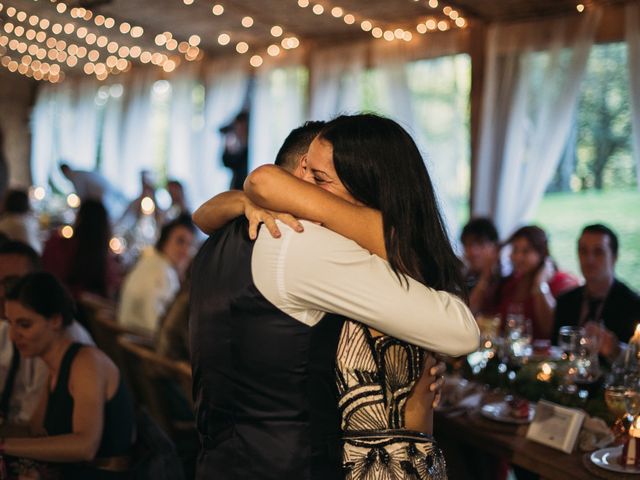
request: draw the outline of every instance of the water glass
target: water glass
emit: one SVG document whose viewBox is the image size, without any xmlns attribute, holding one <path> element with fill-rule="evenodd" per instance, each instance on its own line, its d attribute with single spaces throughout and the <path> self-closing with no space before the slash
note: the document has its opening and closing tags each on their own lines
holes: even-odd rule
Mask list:
<svg viewBox="0 0 640 480">
<path fill-rule="evenodd" d="M 514 357 L 526 357 L 530 352 L 530 348 L 532 340 L 532 325 L 530 319 L 519 313 L 512 313 L 507 315 L 505 326 L 505 339 L 510 349 L 510 354 Z"/>
</svg>

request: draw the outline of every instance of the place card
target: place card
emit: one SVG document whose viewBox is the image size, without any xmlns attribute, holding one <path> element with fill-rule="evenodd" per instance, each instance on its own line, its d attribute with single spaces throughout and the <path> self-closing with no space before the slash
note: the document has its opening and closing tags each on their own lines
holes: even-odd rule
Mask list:
<svg viewBox="0 0 640 480">
<path fill-rule="evenodd" d="M 540 400 L 537 405 L 534 419 L 528 429 L 526 436 L 527 439 L 537 442 L 567 453 L 572 453 L 585 416 L 584 412 L 580 410 L 565 407 L 544 400 Z"/>
</svg>

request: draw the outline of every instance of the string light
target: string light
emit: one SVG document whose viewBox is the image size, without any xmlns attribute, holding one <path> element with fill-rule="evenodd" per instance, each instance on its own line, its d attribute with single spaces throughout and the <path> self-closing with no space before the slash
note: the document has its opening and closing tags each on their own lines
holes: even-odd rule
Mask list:
<svg viewBox="0 0 640 480">
<path fill-rule="evenodd" d="M 78 62 L 78 57 L 83 57 L 87 54 L 85 47 L 79 47 L 72 43 L 68 44 L 63 40 L 59 40 L 54 37 L 48 37 L 44 29 L 37 32 L 33 31 L 35 33 L 34 40 L 41 44 L 45 44 L 49 49 L 49 51 L 35 44 L 28 45 L 20 43 L 17 44 L 10 42 L 9 47 L 14 50 L 23 53 L 28 50 L 30 54 L 35 56 L 40 60 L 47 58 L 52 61 L 61 62 L 58 66 L 50 71 L 57 75 L 58 70 L 64 61 L 68 67 L 74 68 Z M 116 59 L 115 67 L 104 73 L 100 67 L 98 70 L 98 79 L 104 79 L 111 73 L 117 74 L 129 68 L 129 62 L 124 59 Z M 90 45 L 96 42 L 100 45 L 104 43 L 106 36 L 96 37 L 95 34 L 89 33 L 83 26 L 75 32 L 78 37 L 82 37 L 86 43 Z M 90 62 L 96 62 L 99 58 L 100 54 L 96 49 L 89 51 L 88 58 Z M 61 32 L 63 27 L 59 24 L 54 24 L 50 27 L 53 32 Z M 18 26 L 13 29 L 14 33 L 22 34 L 24 30 L 22 26 Z M 26 20 L 26 15 L 20 15 L 24 12 L 17 12 L 16 19 Z M 40 66 L 47 72 L 50 68 L 49 64 L 44 63 Z M 83 69 L 84 71 L 91 70 L 91 66 Z M 66 27 L 67 32 L 71 29 Z"/>
<path fill-rule="evenodd" d="M 107 62 L 101 61 L 107 67 L 105 72 L 102 67 L 97 67 L 98 79 L 104 79 L 110 74 L 117 74 L 130 69 L 132 63 L 124 57 L 137 58 L 142 54 L 142 49 L 138 46 L 120 46 L 116 41 L 110 41 L 106 35 L 98 35 L 81 26 L 76 29 L 76 25 L 72 23 L 52 23 L 47 19 L 40 19 L 35 15 L 28 16 L 26 12 L 22 12 L 12 7 L 10 13 L 19 21 L 27 22 L 33 26 L 38 25 L 42 30 L 38 31 L 31 29 L 26 30 L 21 25 L 17 29 L 13 26 L 8 28 L 19 38 L 23 36 L 30 41 L 36 41 L 42 44 L 46 43 L 48 50 L 33 44 L 29 45 L 23 42 L 10 44 L 19 54 L 28 51 L 39 60 L 47 59 L 61 63 L 51 71 L 56 73 L 60 66 L 73 68 L 78 64 L 78 60 L 88 55 L 89 63 L 96 62 L 100 56 L 100 52 L 94 49 L 89 52 L 83 47 L 47 36 L 46 29 L 57 35 L 63 32 L 68 35 L 74 34 L 88 45 L 106 49 L 114 58 Z M 93 13 L 85 9 L 74 8 L 69 11 L 67 5 L 60 1 L 55 8 L 57 12 L 71 14 L 74 18 L 88 21 L 93 18 Z M 179 58 L 170 59 L 167 55 L 156 55 L 154 63 L 165 70 L 172 70 L 179 62 Z M 93 22 L 98 26 L 102 25 L 108 28 L 115 26 L 115 20 L 97 14 Z M 142 35 L 143 31 L 141 27 L 131 27 L 128 22 L 123 22 L 122 31 L 128 31 L 134 37 Z M 186 48 L 187 60 L 194 60 L 200 57 L 201 53 L 194 44 L 192 49 Z M 166 43 L 166 48 L 175 50 L 178 41 L 170 40 Z M 92 67 L 88 65 L 83 71 L 91 71 Z M 171 61 L 165 69 L 164 63 Z M 199 43 L 194 37 L 191 42 Z M 94 64 L 92 71 L 96 71 Z M 61 78 L 64 73 L 60 71 Z M 47 70 L 48 66 L 42 67 Z"/>
</svg>

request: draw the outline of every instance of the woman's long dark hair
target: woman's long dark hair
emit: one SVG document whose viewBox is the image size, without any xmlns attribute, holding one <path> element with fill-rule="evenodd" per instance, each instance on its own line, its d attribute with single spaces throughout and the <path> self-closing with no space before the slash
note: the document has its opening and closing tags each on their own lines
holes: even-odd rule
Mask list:
<svg viewBox="0 0 640 480">
<path fill-rule="evenodd" d="M 318 136 L 333 146 L 333 160 L 338 177 L 354 198 L 366 205 L 382 212 L 385 245 L 389 263 L 397 275 L 407 275 L 434 289 L 446 291 L 467 298 L 462 275 L 462 264 L 453 251 L 440 214 L 433 186 L 420 152 L 410 135 L 398 124 L 392 120 L 371 114 L 362 114 L 350 116 L 340 116 L 328 123 Z"/>
<path fill-rule="evenodd" d="M 70 270 L 69 284 L 91 292 L 106 296 L 108 295 L 107 275 L 109 248 L 109 243 L 111 236 L 111 229 L 107 212 L 103 204 L 96 200 L 84 200 L 81 205 L 77 215 L 74 230 L 74 237 L 77 247 L 76 254 Z"/>
</svg>

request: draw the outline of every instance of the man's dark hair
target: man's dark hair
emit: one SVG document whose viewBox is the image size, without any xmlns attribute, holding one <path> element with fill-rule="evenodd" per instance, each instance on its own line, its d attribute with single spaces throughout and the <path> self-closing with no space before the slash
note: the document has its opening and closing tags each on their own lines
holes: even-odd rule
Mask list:
<svg viewBox="0 0 640 480">
<path fill-rule="evenodd" d="M 296 168 L 300 157 L 306 153 L 312 141 L 320 132 L 325 125 L 324 121 L 307 121 L 305 124 L 291 131 L 284 141 L 276 156 L 275 164 L 291 172 Z"/>
<path fill-rule="evenodd" d="M 177 218 L 166 224 L 162 228 L 160 234 L 155 246 L 156 250 L 160 252 L 162 251 L 171 234 L 173 230 L 181 226 L 186 228 L 194 234 L 196 230 L 190 215 L 188 214 L 181 214 Z"/>
<path fill-rule="evenodd" d="M 23 214 L 27 213 L 30 209 L 29 198 L 27 192 L 20 190 L 11 190 L 7 192 L 4 201 L 4 212 L 8 213 Z"/>
<path fill-rule="evenodd" d="M 460 239 L 463 244 L 467 241 L 478 242 L 484 242 L 486 241 L 497 244 L 499 239 L 498 233 L 495 225 L 491 219 L 483 217 L 471 219 L 464 227 L 461 233 Z"/>
<path fill-rule="evenodd" d="M 614 231 L 605 225 L 601 224 L 592 224 L 584 227 L 581 233 L 581 236 L 586 233 L 596 233 L 603 234 L 608 236 L 610 240 L 610 245 L 612 253 L 616 258 L 618 254 L 619 244 L 618 238 Z"/>
<path fill-rule="evenodd" d="M 9 241 L 0 244 L 0 256 L 5 255 L 18 255 L 26 257 L 30 261 L 32 271 L 37 271 L 41 270 L 41 260 L 39 255 L 32 247 L 25 243 L 18 241 L 9 240 Z"/>
<path fill-rule="evenodd" d="M 64 162 L 59 164 L 59 169 L 64 173 L 66 173 L 66 171 L 71 171 L 71 167 L 66 163 L 65 164 Z"/>
</svg>

